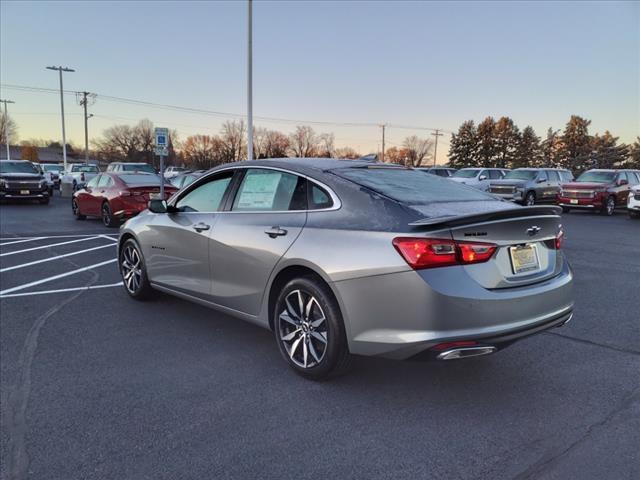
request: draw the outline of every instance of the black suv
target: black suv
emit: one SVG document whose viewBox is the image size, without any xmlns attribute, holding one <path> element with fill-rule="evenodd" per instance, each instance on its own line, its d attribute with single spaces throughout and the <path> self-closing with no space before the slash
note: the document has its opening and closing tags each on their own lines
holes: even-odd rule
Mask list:
<svg viewBox="0 0 640 480">
<path fill-rule="evenodd" d="M 0 160 L 0 200 L 19 199 L 29 199 L 38 200 L 42 204 L 48 204 L 50 198 L 48 184 L 39 167 L 29 161 L 23 160 Z"/>
</svg>

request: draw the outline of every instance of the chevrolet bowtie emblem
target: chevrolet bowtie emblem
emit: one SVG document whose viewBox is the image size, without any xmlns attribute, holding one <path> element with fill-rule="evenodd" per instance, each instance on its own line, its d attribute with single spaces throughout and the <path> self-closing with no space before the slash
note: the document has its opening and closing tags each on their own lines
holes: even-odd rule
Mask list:
<svg viewBox="0 0 640 480">
<path fill-rule="evenodd" d="M 540 232 L 541 230 L 541 228 L 537 226 L 533 226 L 527 229 L 527 234 L 530 236 L 534 236 Z"/>
</svg>

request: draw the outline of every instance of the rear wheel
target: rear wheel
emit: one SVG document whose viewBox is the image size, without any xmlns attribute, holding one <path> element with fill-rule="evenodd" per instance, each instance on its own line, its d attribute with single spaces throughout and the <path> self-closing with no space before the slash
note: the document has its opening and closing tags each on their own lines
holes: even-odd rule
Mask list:
<svg viewBox="0 0 640 480">
<path fill-rule="evenodd" d="M 571 209 L 568 207 L 562 206 L 561 209 L 562 207 L 562 212 L 565 213 L 570 213 Z"/>
<path fill-rule="evenodd" d="M 104 202 L 102 205 L 101 214 L 102 221 L 105 226 L 110 227 L 117 227 L 119 223 L 117 219 L 113 215 L 110 207 L 108 202 Z"/>
<path fill-rule="evenodd" d="M 631 219 L 636 218 L 634 219 L 640 218 L 640 212 L 629 210 L 628 209 L 628 214 Z"/>
<path fill-rule="evenodd" d="M 47 195 L 47 197 L 40 199 L 39 198 L 39 203 L 43 205 L 45 205 L 49 204 L 50 199 Z"/>
<path fill-rule="evenodd" d="M 72 210 L 74 215 L 77 220 L 85 220 L 86 216 L 81 214 L 80 211 L 79 205 L 76 198 L 72 198 Z"/>
<path fill-rule="evenodd" d="M 130 296 L 138 300 L 145 300 L 152 297 L 154 292 L 148 280 L 144 259 L 142 255 L 141 250 L 136 241 L 131 238 L 126 240 L 119 254 L 119 267 L 125 289 Z"/>
<path fill-rule="evenodd" d="M 609 196 L 606 201 L 604 205 L 601 213 L 605 215 L 610 216 L 614 214 L 615 210 L 615 199 L 613 196 Z"/>
<path fill-rule="evenodd" d="M 535 192 L 531 191 L 526 194 L 524 202 L 525 207 L 526 206 L 534 206 L 535 204 L 536 199 Z"/>
<path fill-rule="evenodd" d="M 311 275 L 291 280 L 282 290 L 276 303 L 274 314 L 274 331 L 280 352 L 291 368 L 299 374 L 311 380 L 323 380 L 342 373 L 348 369 L 352 358 L 348 350 L 346 335 L 339 307 L 329 287 Z"/>
</svg>

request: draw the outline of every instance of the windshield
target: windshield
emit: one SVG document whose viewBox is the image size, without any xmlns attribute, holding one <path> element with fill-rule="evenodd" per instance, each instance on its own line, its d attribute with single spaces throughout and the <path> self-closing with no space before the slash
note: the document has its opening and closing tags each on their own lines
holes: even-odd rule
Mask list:
<svg viewBox="0 0 640 480">
<path fill-rule="evenodd" d="M 156 172 L 154 168 L 150 165 L 146 164 L 124 164 L 122 165 L 122 169 L 123 171 L 132 172 L 145 172 L 155 174 Z"/>
<path fill-rule="evenodd" d="M 160 186 L 160 175 L 138 174 L 122 174 L 118 177 L 128 185 L 133 186 L 143 185 L 148 186 Z M 167 180 L 165 180 L 164 183 L 166 185 L 173 185 Z"/>
<path fill-rule="evenodd" d="M 480 171 L 480 169 L 465 169 L 457 171 L 453 176 L 453 177 L 458 178 L 473 178 L 477 176 Z"/>
<path fill-rule="evenodd" d="M 99 171 L 97 167 L 93 165 L 76 165 L 72 166 L 72 172 L 93 173 L 99 173 Z"/>
<path fill-rule="evenodd" d="M 43 170 L 47 172 L 62 172 L 64 169 L 65 168 L 61 165 L 42 165 Z"/>
<path fill-rule="evenodd" d="M 612 182 L 615 176 L 615 172 L 597 171 L 587 171 L 578 177 L 576 182 L 587 183 L 585 182 L 594 183 L 608 183 Z"/>
<path fill-rule="evenodd" d="M 29 162 L 18 162 L 4 161 L 0 163 L 0 173 L 12 173 L 35 174 L 39 174 L 40 172 L 36 166 Z"/>
<path fill-rule="evenodd" d="M 401 168 L 347 168 L 334 170 L 333 173 L 398 201 L 411 205 L 421 205 L 439 202 L 480 201 L 492 200 L 494 197 L 477 190 L 463 186 L 444 178 L 434 175 L 424 175 L 421 171 Z"/>
<path fill-rule="evenodd" d="M 538 172 L 534 170 L 514 170 L 507 173 L 504 177 L 505 180 L 532 180 L 537 177 Z"/>
</svg>

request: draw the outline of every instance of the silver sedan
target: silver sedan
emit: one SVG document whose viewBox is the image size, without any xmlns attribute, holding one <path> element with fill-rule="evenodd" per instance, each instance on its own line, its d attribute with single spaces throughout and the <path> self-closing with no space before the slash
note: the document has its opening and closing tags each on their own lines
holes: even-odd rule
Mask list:
<svg viewBox="0 0 640 480">
<path fill-rule="evenodd" d="M 159 291 L 194 301 L 272 330 L 283 358 L 297 372 L 311 379 L 322 379 L 346 370 L 352 355 L 370 355 L 399 359 L 454 359 L 490 354 L 525 336 L 566 323 L 573 316 L 572 274 L 561 250 L 563 236 L 558 207 L 519 207 L 478 190 L 408 168 L 371 162 L 324 159 L 280 159 L 229 164 L 213 169 L 174 195 L 168 202 L 152 199 L 147 210 L 122 225 L 118 248 L 120 269 L 127 293 L 135 299 L 147 299 Z"/>
</svg>

